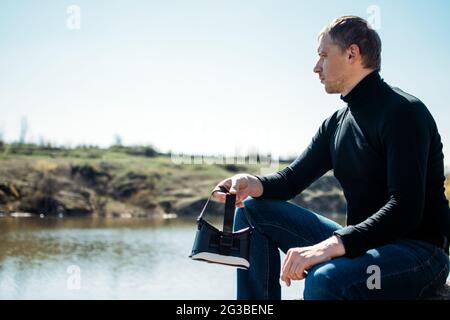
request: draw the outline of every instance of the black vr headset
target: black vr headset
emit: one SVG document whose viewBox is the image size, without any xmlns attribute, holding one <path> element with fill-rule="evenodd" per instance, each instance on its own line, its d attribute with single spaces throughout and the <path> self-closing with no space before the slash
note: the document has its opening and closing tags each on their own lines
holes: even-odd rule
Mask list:
<svg viewBox="0 0 450 320">
<path fill-rule="evenodd" d="M 245 269 L 248 269 L 250 265 L 249 260 L 249 253 L 250 237 L 254 229 L 249 220 L 244 207 L 244 213 L 245 213 L 250 226 L 233 233 L 233 224 L 235 208 L 235 203 L 236 195 L 230 193 L 224 187 L 220 187 L 220 190 L 214 190 L 208 199 L 197 220 L 197 230 L 192 251 L 190 258 L 196 260 L 227 265 Z M 202 218 L 203 214 L 214 192 L 219 191 L 226 193 L 225 210 L 224 214 L 223 231 L 219 230 Z"/>
</svg>

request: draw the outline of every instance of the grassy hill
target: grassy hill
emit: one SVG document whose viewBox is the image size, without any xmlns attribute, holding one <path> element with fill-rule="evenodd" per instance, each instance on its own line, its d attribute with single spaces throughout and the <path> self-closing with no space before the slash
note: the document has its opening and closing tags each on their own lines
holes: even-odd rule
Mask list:
<svg viewBox="0 0 450 320">
<path fill-rule="evenodd" d="M 23 211 L 35 213 L 65 214 L 84 214 L 93 213 L 103 215 L 146 215 L 175 210 L 186 202 L 205 197 L 218 181 L 230 175 L 229 167 L 217 165 L 175 165 L 168 156 L 143 157 L 117 152 L 106 151 L 94 157 L 81 157 L 70 155 L 62 157 L 50 157 L 43 155 L 14 155 L 0 159 L 0 211 Z M 239 169 L 253 171 L 251 167 L 244 167 Z"/>
<path fill-rule="evenodd" d="M 92 214 L 104 216 L 161 216 L 168 213 L 176 213 L 180 215 L 197 215 L 213 187 L 221 180 L 240 172 L 259 174 L 263 164 L 217 164 L 179 164 L 167 154 L 161 154 L 149 147 L 114 147 L 107 149 L 92 147 L 69 149 L 38 147 L 34 145 L 7 145 L 0 149 L 0 212 L 24 212 L 48 215 L 83 215 Z M 293 201 L 320 212 L 329 213 L 345 213 L 345 201 L 336 179 L 329 174 L 316 182 Z M 218 212 L 220 205 L 212 203 L 211 211 Z M 279 169 L 286 166 L 288 162 L 280 163 Z"/>
<path fill-rule="evenodd" d="M 32 145 L 1 145 L 0 150 L 0 213 L 23 212 L 48 215 L 93 215 L 119 217 L 142 216 L 163 216 L 170 213 L 181 215 L 198 215 L 212 188 L 221 180 L 240 172 L 259 174 L 263 164 L 207 164 L 177 163 L 167 154 L 160 154 L 150 147 L 114 147 L 107 149 L 88 147 L 70 149 L 43 147 Z M 340 185 L 330 171 L 292 201 L 319 213 L 332 214 L 345 214 L 346 204 Z M 219 204 L 212 202 L 210 213 L 221 213 L 222 208 Z M 450 174 L 446 181 L 446 196 L 450 200 Z M 287 166 L 290 162 L 280 162 L 279 169 Z"/>
</svg>

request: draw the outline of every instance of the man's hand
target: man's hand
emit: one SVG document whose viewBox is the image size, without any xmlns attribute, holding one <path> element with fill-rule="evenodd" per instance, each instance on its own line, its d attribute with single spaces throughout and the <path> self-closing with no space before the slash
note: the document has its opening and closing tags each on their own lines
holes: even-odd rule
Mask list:
<svg viewBox="0 0 450 320">
<path fill-rule="evenodd" d="M 219 187 L 223 187 L 231 193 L 236 195 L 236 207 L 240 208 L 244 207 L 243 202 L 248 196 L 257 197 L 261 196 L 263 192 L 263 187 L 260 181 L 256 177 L 249 174 L 238 174 L 234 176 L 226 179 L 222 181 L 216 186 L 214 190 L 219 190 L 213 193 L 213 197 L 220 201 L 220 202 L 225 203 L 225 192 L 220 191 Z"/>
<path fill-rule="evenodd" d="M 315 245 L 306 247 L 291 248 L 288 251 L 282 267 L 282 271 L 281 280 L 285 282 L 287 286 L 290 286 L 292 280 L 301 280 L 305 278 L 308 269 L 309 269 L 315 265 L 345 254 L 345 249 L 340 238 L 336 236 L 333 236 Z"/>
</svg>

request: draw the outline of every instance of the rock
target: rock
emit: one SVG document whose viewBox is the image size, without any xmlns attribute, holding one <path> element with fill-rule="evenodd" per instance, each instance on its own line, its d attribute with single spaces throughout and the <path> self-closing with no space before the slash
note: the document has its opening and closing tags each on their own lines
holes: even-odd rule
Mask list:
<svg viewBox="0 0 450 320">
<path fill-rule="evenodd" d="M 8 198 L 6 194 L 1 190 L 0 191 L 0 204 L 6 204 L 8 202 Z"/>
<path fill-rule="evenodd" d="M 93 167 L 89 165 L 76 166 L 72 166 L 70 174 L 72 179 L 77 179 L 81 181 L 85 185 L 94 188 L 104 194 L 107 184 L 111 181 L 112 177 L 108 172 L 108 165 L 102 164 L 99 169 Z"/>
<path fill-rule="evenodd" d="M 93 212 L 93 208 L 90 199 L 90 193 L 81 190 L 71 191 L 67 191 L 63 190 L 56 193 L 55 200 L 62 205 L 63 209 L 56 212 L 59 214 L 61 213 L 71 215 L 86 215 Z"/>
<path fill-rule="evenodd" d="M 225 164 L 227 165 L 223 165 L 223 168 L 229 172 L 232 173 L 237 173 L 245 171 L 246 167 L 233 164 Z"/>
<path fill-rule="evenodd" d="M 174 219 L 178 217 L 177 214 L 173 213 L 164 213 L 162 217 L 164 217 L 162 218 L 167 220 L 171 219 Z"/>
<path fill-rule="evenodd" d="M 32 214 L 24 212 L 14 212 L 10 214 L 11 217 L 22 218 L 27 217 L 31 217 L 32 215 Z"/>
<path fill-rule="evenodd" d="M 346 215 L 346 202 L 344 197 L 339 193 L 313 193 L 305 191 L 299 195 L 292 200 L 292 202 L 308 209 L 314 212 L 323 214 L 327 214 L 336 213 Z"/>
<path fill-rule="evenodd" d="M 140 190 L 153 190 L 155 186 L 154 180 L 150 179 L 146 175 L 130 172 L 125 175 L 117 178 L 113 180 L 111 187 L 110 193 L 114 198 L 119 200 L 123 200 L 127 199 L 138 192 Z"/>
<path fill-rule="evenodd" d="M 146 189 L 142 189 L 137 191 L 135 195 L 134 193 L 130 199 L 129 198 L 129 203 L 132 205 L 145 209 L 145 211 L 153 211 L 158 207 L 158 203 L 154 200 L 154 195 L 153 195 L 151 190 Z"/>
<path fill-rule="evenodd" d="M 342 189 L 339 182 L 338 181 L 334 176 L 331 171 L 326 174 L 318 179 L 314 182 L 308 187 L 308 190 L 313 191 L 318 191 L 327 192 L 331 191 L 335 189 L 337 190 L 341 190 Z"/>
<path fill-rule="evenodd" d="M 32 210 L 37 210 L 33 213 L 36 213 L 48 215 L 57 215 L 64 212 L 64 205 L 57 200 L 50 196 L 44 196 L 37 199 L 36 200 L 36 204 L 33 209 L 29 210 L 33 212 Z"/>
<path fill-rule="evenodd" d="M 86 215 L 93 212 L 93 208 L 90 199 L 90 194 L 82 190 L 68 191 L 62 190 L 53 195 L 38 192 L 35 194 L 25 199 L 21 202 L 20 209 L 24 211 L 36 214 L 53 215 Z"/>
<path fill-rule="evenodd" d="M 128 218 L 130 217 L 135 218 L 139 218 L 144 217 L 142 218 L 153 217 L 163 217 L 163 211 L 158 207 L 150 211 L 144 210 L 144 209 L 127 203 L 119 202 L 112 202 L 107 204 L 105 210 L 106 216 L 118 218 Z"/>
<path fill-rule="evenodd" d="M 14 199 L 19 199 L 21 196 L 17 186 L 13 183 L 0 183 L 0 191 L 7 197 L 16 198 Z"/>
<path fill-rule="evenodd" d="M 159 206 L 162 208 L 165 213 L 170 213 L 172 210 L 172 206 L 173 206 L 171 201 L 168 201 L 164 200 L 159 202 Z"/>
</svg>

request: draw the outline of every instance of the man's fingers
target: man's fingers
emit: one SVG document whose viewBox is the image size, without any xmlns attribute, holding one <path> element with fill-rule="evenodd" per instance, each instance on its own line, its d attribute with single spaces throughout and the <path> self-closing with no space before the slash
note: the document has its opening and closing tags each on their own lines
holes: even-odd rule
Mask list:
<svg viewBox="0 0 450 320">
<path fill-rule="evenodd" d="M 240 185 L 239 179 L 233 178 L 228 178 L 217 185 L 213 192 L 213 197 L 223 204 L 226 200 L 226 194 L 228 193 L 235 194 L 236 196 L 235 206 L 239 208 L 244 208 L 243 202 L 247 196 L 245 191 L 239 191 Z"/>
<path fill-rule="evenodd" d="M 219 201 L 220 202 L 224 203 L 225 201 L 226 194 L 231 187 L 231 179 L 226 179 L 222 181 L 215 187 L 215 188 L 213 192 L 213 197 Z"/>
<path fill-rule="evenodd" d="M 306 262 L 305 258 L 299 252 L 295 250 L 289 249 L 286 255 L 286 257 L 283 263 L 282 271 L 281 280 L 285 282 L 287 286 L 290 286 L 292 280 L 303 280 L 307 276 L 308 272 L 305 270 Z"/>
<path fill-rule="evenodd" d="M 218 191 L 216 191 L 213 193 L 213 197 L 219 201 L 219 202 L 223 203 L 225 202 L 226 194 L 222 192 Z"/>
<path fill-rule="evenodd" d="M 291 283 L 291 279 L 287 276 L 283 274 L 281 277 L 281 280 L 285 282 L 285 284 L 289 287 Z"/>
<path fill-rule="evenodd" d="M 236 207 L 240 207 L 241 208 L 243 207 L 242 202 L 245 198 L 243 196 L 242 192 L 240 192 L 240 183 L 238 179 L 233 178 L 231 181 L 231 186 L 229 190 L 230 194 L 235 194 L 236 196 Z"/>
<path fill-rule="evenodd" d="M 297 277 L 297 271 L 302 269 L 302 263 L 301 259 L 296 258 L 290 266 L 290 267 L 287 272 L 288 276 L 293 279 L 296 279 Z"/>
<path fill-rule="evenodd" d="M 231 186 L 229 190 L 230 193 L 233 194 L 237 194 L 239 190 L 239 180 L 235 179 L 237 178 L 232 178 L 234 179 L 231 179 Z"/>
<path fill-rule="evenodd" d="M 300 263 L 299 262 L 296 266 L 294 271 L 293 272 L 295 276 L 295 280 L 301 280 L 303 279 L 305 275 L 304 274 L 304 266 Z"/>
<path fill-rule="evenodd" d="M 285 281 L 285 282 L 288 287 L 290 287 L 291 283 L 291 281 L 288 277 Z"/>
<path fill-rule="evenodd" d="M 290 261 L 290 257 L 292 253 L 292 251 L 288 250 L 288 251 L 284 260 L 282 268 L 282 272 L 285 273 L 286 267 L 287 265 Z"/>
<path fill-rule="evenodd" d="M 280 279 L 281 277 L 281 280 L 285 282 L 287 285 L 288 277 L 283 273 L 282 272 Z"/>
<path fill-rule="evenodd" d="M 226 199 L 226 193 L 219 191 L 214 191 L 213 196 L 215 199 L 222 203 L 225 203 Z M 235 206 L 239 208 L 243 208 L 244 207 L 243 200 L 245 199 L 239 199 L 241 198 L 237 197 L 236 198 Z"/>
<path fill-rule="evenodd" d="M 290 276 L 289 277 L 289 272 L 288 272 L 291 266 L 292 262 L 291 255 L 292 257 L 292 252 L 290 251 L 288 251 L 288 253 L 285 259 L 284 264 L 282 270 L 282 280 L 286 282 L 287 283 L 286 281 L 289 280 Z"/>
<path fill-rule="evenodd" d="M 301 280 L 305 278 L 304 262 L 301 257 L 298 256 L 294 251 L 290 250 L 289 250 L 286 257 L 283 267 L 282 280 L 286 282 L 289 278 L 289 282 L 292 280 Z"/>
</svg>

